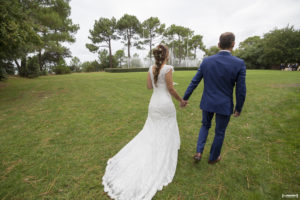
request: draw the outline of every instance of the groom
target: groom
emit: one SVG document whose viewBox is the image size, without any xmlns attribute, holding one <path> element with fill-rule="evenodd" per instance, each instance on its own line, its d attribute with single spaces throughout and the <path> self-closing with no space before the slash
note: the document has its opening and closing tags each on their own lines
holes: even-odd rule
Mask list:
<svg viewBox="0 0 300 200">
<path fill-rule="evenodd" d="M 197 87 L 203 77 L 204 81 L 204 89 L 200 106 L 202 110 L 202 126 L 200 130 L 197 145 L 196 155 L 194 157 L 195 161 L 200 161 L 202 156 L 208 133 L 211 126 L 211 122 L 214 115 L 215 115 L 216 126 L 215 131 L 215 136 L 210 151 L 209 163 L 213 164 L 221 160 L 221 156 L 220 155 L 226 129 L 230 119 L 231 114 L 234 113 L 234 117 L 240 116 L 246 95 L 246 86 L 245 82 L 246 72 L 246 67 L 244 61 L 231 55 L 231 52 L 235 44 L 235 36 L 232 32 L 227 32 L 220 35 L 218 47 L 219 45 L 220 50 L 218 54 L 205 58 L 202 62 L 197 72 L 187 89 L 183 98 L 184 102 L 180 105 L 184 108 L 187 104 L 187 101 L 196 87 Z M 236 94 L 236 105 L 233 113 L 233 92 L 234 86 L 236 86 L 235 90 Z"/>
</svg>

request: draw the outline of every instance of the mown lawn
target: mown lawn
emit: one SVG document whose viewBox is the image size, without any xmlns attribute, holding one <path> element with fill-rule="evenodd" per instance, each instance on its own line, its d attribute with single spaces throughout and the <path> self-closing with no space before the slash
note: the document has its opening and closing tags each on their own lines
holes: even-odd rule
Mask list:
<svg viewBox="0 0 300 200">
<path fill-rule="evenodd" d="M 142 129 L 147 116 L 148 103 L 152 92 L 146 89 L 146 73 L 127 73 L 115 74 L 102 72 L 40 77 L 36 79 L 28 79 L 11 77 L 5 82 L 0 82 L 0 199 L 109 199 L 104 192 L 101 183 L 107 160 L 116 153 Z M 240 118 L 232 118 L 228 127 L 222 152 L 223 160 L 218 164 L 211 166 L 207 162 L 210 147 L 214 134 L 214 124 L 211 130 L 201 163 L 195 165 L 192 160 L 201 123 L 201 113 L 199 106 L 203 84 L 202 82 L 192 96 L 186 109 L 180 109 L 176 101 L 178 123 L 181 137 L 181 147 L 179 154 L 177 169 L 173 182 L 155 195 L 155 200 L 182 199 L 186 200 L 209 199 L 281 199 L 282 194 L 300 194 L 300 72 L 264 71 L 251 71 L 247 70 L 247 96 L 243 112 Z M 195 72 L 178 71 L 173 74 L 177 90 L 182 96 Z"/>
</svg>

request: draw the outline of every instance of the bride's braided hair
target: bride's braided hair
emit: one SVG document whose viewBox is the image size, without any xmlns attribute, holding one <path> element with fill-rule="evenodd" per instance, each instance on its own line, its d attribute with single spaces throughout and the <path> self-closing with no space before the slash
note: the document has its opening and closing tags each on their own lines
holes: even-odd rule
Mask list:
<svg viewBox="0 0 300 200">
<path fill-rule="evenodd" d="M 163 63 L 167 58 L 168 56 L 168 47 L 164 45 L 161 44 L 159 45 L 154 49 L 153 48 L 153 53 L 155 60 L 155 64 L 156 64 L 154 72 L 154 81 L 155 85 L 156 85 L 158 78 L 159 73 Z"/>
</svg>

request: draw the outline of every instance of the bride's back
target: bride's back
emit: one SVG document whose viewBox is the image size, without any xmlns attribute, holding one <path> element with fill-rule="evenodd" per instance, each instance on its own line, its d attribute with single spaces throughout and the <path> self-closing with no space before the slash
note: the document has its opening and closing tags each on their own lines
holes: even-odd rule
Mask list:
<svg viewBox="0 0 300 200">
<path fill-rule="evenodd" d="M 150 116 L 155 116 L 156 119 L 159 119 L 171 116 L 173 116 L 176 111 L 174 105 L 172 101 L 172 98 L 168 90 L 165 76 L 171 69 L 173 72 L 173 67 L 169 65 L 164 65 L 159 72 L 156 84 L 154 82 L 154 71 L 153 67 L 156 67 L 152 65 L 149 69 L 152 83 L 153 87 L 153 93 L 150 102 L 148 111 Z"/>
<path fill-rule="evenodd" d="M 159 72 L 156 84 L 155 85 L 154 76 L 154 71 L 156 66 L 154 65 L 149 68 L 150 76 L 151 74 L 151 79 L 153 87 L 154 92 L 159 91 L 161 91 L 168 92 L 169 95 L 167 88 L 166 80 L 165 76 L 170 70 L 174 71 L 173 66 L 169 65 L 166 65 L 162 66 Z"/>
</svg>

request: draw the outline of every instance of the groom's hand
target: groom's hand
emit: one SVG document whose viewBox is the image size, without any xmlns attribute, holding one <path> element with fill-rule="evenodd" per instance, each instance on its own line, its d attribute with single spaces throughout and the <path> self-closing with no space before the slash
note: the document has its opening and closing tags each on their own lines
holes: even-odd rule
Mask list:
<svg viewBox="0 0 300 200">
<path fill-rule="evenodd" d="M 234 117 L 239 117 L 240 115 L 240 113 L 236 111 L 234 111 Z"/>
</svg>

